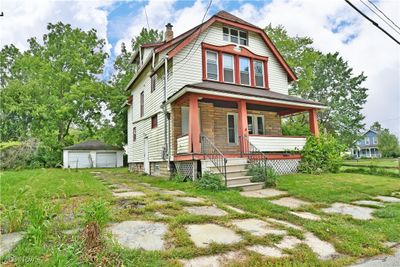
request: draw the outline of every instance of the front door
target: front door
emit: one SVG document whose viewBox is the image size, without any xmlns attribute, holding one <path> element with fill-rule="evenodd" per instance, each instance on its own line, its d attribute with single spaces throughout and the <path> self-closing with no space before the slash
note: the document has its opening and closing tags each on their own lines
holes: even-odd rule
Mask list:
<svg viewBox="0 0 400 267">
<path fill-rule="evenodd" d="M 145 137 L 144 140 L 144 172 L 148 174 L 150 174 L 150 170 L 149 157 L 148 138 L 149 137 Z"/>
</svg>

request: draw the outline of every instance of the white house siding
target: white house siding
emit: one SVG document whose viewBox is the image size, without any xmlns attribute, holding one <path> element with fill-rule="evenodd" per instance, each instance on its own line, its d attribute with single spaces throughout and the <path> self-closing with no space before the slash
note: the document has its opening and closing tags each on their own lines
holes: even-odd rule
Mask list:
<svg viewBox="0 0 400 267">
<path fill-rule="evenodd" d="M 202 42 L 219 46 L 233 44 L 230 42 L 224 41 L 222 37 L 222 23 L 215 23 L 211 26 L 196 39 L 181 50 L 173 59 L 174 63 L 173 89 L 170 94 L 174 93 L 185 85 L 203 81 L 202 80 L 202 51 L 201 44 Z M 288 94 L 288 85 L 287 74 L 264 42 L 259 34 L 249 32 L 249 46 L 244 46 L 252 52 L 258 55 L 269 57 L 268 68 L 270 90 L 285 94 Z M 190 50 L 191 50 L 190 54 L 183 60 Z M 197 43 L 193 46 L 193 42 Z"/>
</svg>

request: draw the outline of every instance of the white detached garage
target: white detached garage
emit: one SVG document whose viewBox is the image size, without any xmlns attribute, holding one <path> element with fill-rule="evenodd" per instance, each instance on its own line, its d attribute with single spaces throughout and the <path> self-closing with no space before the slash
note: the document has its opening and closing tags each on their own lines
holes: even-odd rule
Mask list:
<svg viewBox="0 0 400 267">
<path fill-rule="evenodd" d="M 122 148 L 106 144 L 100 141 L 96 140 L 90 140 L 85 142 L 66 147 L 63 150 L 63 164 L 64 168 L 106 168 L 123 167 L 123 157 L 124 151 Z"/>
</svg>

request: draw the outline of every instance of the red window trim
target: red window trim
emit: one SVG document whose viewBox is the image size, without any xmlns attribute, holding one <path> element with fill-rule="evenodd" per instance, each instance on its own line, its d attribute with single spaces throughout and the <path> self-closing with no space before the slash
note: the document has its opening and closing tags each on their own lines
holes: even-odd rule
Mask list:
<svg viewBox="0 0 400 267">
<path fill-rule="evenodd" d="M 202 68 L 203 74 L 202 76 L 203 80 L 207 80 L 206 65 L 206 52 L 207 50 L 215 52 L 218 54 L 218 81 L 225 83 L 223 79 L 223 54 L 228 54 L 234 57 L 234 84 L 241 85 L 240 78 L 239 57 L 244 57 L 249 58 L 250 62 L 250 86 L 255 87 L 254 60 L 262 61 L 264 64 L 264 77 L 265 81 L 264 83 L 264 87 L 256 87 L 259 88 L 264 88 L 269 90 L 268 67 L 268 57 L 258 55 L 252 52 L 246 48 L 242 46 L 240 51 L 236 50 L 236 45 L 232 44 L 221 46 L 217 46 L 205 43 L 202 43 Z M 214 79 L 209 81 L 215 81 Z"/>
<path fill-rule="evenodd" d="M 157 128 L 158 124 L 158 118 L 157 114 L 156 114 L 152 116 L 151 119 L 151 129 Z"/>
</svg>

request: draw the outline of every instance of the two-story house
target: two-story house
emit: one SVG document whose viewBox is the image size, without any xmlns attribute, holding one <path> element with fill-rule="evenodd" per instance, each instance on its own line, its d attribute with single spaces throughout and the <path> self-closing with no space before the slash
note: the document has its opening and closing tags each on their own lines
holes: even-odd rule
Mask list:
<svg viewBox="0 0 400 267">
<path fill-rule="evenodd" d="M 172 24 L 166 24 L 165 40 L 160 43 L 142 45 L 131 62 L 138 65 L 138 70 L 125 89 L 132 93 L 128 100 L 128 163 L 131 171 L 142 171 L 154 175 L 166 175 L 174 169 L 193 177 L 206 170 L 218 172 L 224 176 L 228 185 L 239 186 L 249 181 L 244 166 L 250 161 L 261 161 L 275 168 L 279 173 L 295 172 L 301 155 L 286 152 L 304 147 L 306 138 L 301 136 L 282 136 L 281 121 L 284 116 L 304 112 L 308 112 L 311 132 L 318 136 L 317 110 L 325 107 L 320 103 L 288 95 L 288 88 L 291 82 L 296 80 L 296 76 L 267 35 L 262 29 L 224 11 L 220 11 L 205 22 L 176 37 L 173 37 Z"/>
<path fill-rule="evenodd" d="M 352 149 L 352 156 L 355 158 L 379 158 L 382 156 L 381 155 L 378 148 L 378 137 L 379 133 L 375 131 L 370 129 L 365 133 L 362 136 L 360 140 L 356 142 L 355 146 Z"/>
</svg>

